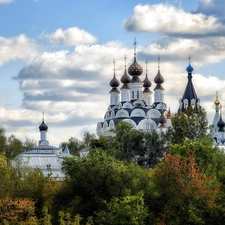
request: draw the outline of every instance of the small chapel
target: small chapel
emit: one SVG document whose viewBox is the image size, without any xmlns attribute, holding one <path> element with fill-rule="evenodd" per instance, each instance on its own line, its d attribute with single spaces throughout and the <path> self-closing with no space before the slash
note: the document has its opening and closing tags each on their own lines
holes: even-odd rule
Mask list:
<svg viewBox="0 0 225 225">
<path fill-rule="evenodd" d="M 39 127 L 40 135 L 40 139 L 37 146 L 35 146 L 30 149 L 29 150 L 22 153 L 17 156 L 13 163 L 14 167 L 19 166 L 24 166 L 28 167 L 32 169 L 38 168 L 43 172 L 44 176 L 48 176 L 50 172 L 51 173 L 53 177 L 58 177 L 56 178 L 60 179 L 64 178 L 64 175 L 61 169 L 62 163 L 64 157 L 72 157 L 72 156 L 69 151 L 68 146 L 66 146 L 64 150 L 61 148 L 56 147 L 49 145 L 49 140 L 48 142 L 47 137 L 48 127 L 44 121 L 44 113 L 43 116 L 42 122 Z"/>
</svg>

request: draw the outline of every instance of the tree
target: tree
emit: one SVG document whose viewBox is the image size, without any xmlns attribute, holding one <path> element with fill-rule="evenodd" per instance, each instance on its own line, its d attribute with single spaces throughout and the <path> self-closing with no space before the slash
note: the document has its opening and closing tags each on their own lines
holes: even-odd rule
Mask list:
<svg viewBox="0 0 225 225">
<path fill-rule="evenodd" d="M 146 189 L 149 183 L 148 172 L 137 165 L 137 164 L 120 161 L 107 154 L 107 152 L 102 150 L 92 150 L 87 156 L 70 158 L 66 158 L 63 162 L 63 169 L 66 175 L 66 182 L 67 186 L 56 197 L 56 201 L 60 203 L 60 207 L 57 211 L 69 209 L 67 210 L 73 215 L 79 214 L 86 218 L 89 216 L 94 216 L 94 212 L 106 208 L 104 201 L 110 201 L 112 197 L 117 197 L 126 195 L 126 190 L 130 190 L 132 195 Z"/>
<path fill-rule="evenodd" d="M 177 114 L 174 115 L 171 120 L 172 120 L 172 127 L 168 129 L 166 137 L 167 135 L 169 142 L 170 142 L 174 144 L 181 143 L 187 140 L 200 140 L 207 136 L 208 127 L 208 123 L 205 110 L 201 107 L 197 108 L 199 109 L 197 110 L 192 107 L 189 107 L 185 112 L 181 112 Z"/>
<path fill-rule="evenodd" d="M 26 139 L 23 145 L 24 152 L 25 151 L 26 151 L 30 149 L 35 146 L 36 146 L 36 141 L 32 139 L 29 139 L 27 136 Z"/>
<path fill-rule="evenodd" d="M 61 143 L 62 148 L 65 148 L 66 146 L 67 145 L 69 149 L 71 154 L 74 155 L 79 156 L 79 151 L 84 148 L 84 145 L 82 141 L 76 138 L 72 137 L 67 141 L 69 142 L 65 142 Z"/>
<path fill-rule="evenodd" d="M 174 224 L 179 225 L 187 224 L 185 225 L 200 224 L 222 224 L 220 219 L 221 205 L 217 202 L 220 191 L 220 186 L 217 180 L 210 176 L 205 175 L 204 172 L 199 169 L 194 159 L 194 153 L 189 155 L 188 159 L 182 159 L 177 155 L 166 154 L 162 163 L 158 164 L 152 173 L 152 181 L 154 184 L 154 194 L 156 198 L 154 204 L 149 206 L 151 211 L 155 211 L 155 215 L 158 215 L 158 220 L 166 222 L 164 223 L 170 225 Z"/>
<path fill-rule="evenodd" d="M 129 222 L 129 225 L 145 225 L 148 212 L 147 208 L 144 203 L 143 194 L 144 193 L 140 192 L 135 195 L 130 195 L 129 192 L 126 196 L 122 197 L 114 197 L 109 203 L 105 203 L 107 204 L 107 209 L 104 211 L 97 212 L 97 216 L 96 220 L 98 224 L 105 225 L 127 225 Z"/>
<path fill-rule="evenodd" d="M 164 133 L 159 134 L 155 131 L 151 131 L 153 132 L 143 132 L 144 146 L 144 154 L 139 156 L 137 159 L 137 163 L 147 168 L 151 167 L 152 168 L 163 159 L 164 155 L 168 152 L 168 147 L 166 143 L 166 139 Z"/>
<path fill-rule="evenodd" d="M 0 199 L 3 198 L 11 197 L 14 192 L 14 187 L 15 181 L 14 179 L 15 175 L 14 171 L 11 166 L 12 165 L 8 163 L 5 154 L 1 153 L 3 154 L 0 154 Z"/>
<path fill-rule="evenodd" d="M 167 148 L 165 135 L 159 134 L 155 131 L 149 132 L 145 132 L 141 130 L 137 130 L 132 127 L 129 123 L 121 121 L 116 125 L 115 132 L 115 142 L 114 146 L 119 152 L 119 158 L 124 160 L 125 159 L 131 159 L 135 160 L 138 164 L 143 166 L 147 168 L 152 167 L 157 163 L 161 161 L 163 156 L 167 152 Z"/>
<path fill-rule="evenodd" d="M 90 144 L 91 140 L 95 138 L 95 134 L 90 134 L 90 132 L 86 131 L 84 133 L 83 139 L 83 143 L 85 147 L 88 147 Z"/>
<path fill-rule="evenodd" d="M 0 223 L 3 224 L 5 223 L 3 222 L 9 222 L 10 224 L 11 225 L 23 224 L 23 222 L 28 222 L 31 217 L 35 218 L 35 213 L 34 215 L 35 209 L 34 203 L 32 200 L 28 199 L 14 199 L 6 198 L 4 199 L 0 199 Z"/>
<path fill-rule="evenodd" d="M 5 136 L 5 129 L 4 128 L 0 128 L 0 154 L 3 153 L 7 152 L 6 151 L 7 138 Z"/>
<path fill-rule="evenodd" d="M 6 156 L 9 160 L 13 159 L 18 155 L 24 151 L 22 142 L 18 139 L 17 139 L 15 135 L 12 135 L 8 138 L 7 143 L 6 152 Z"/>
</svg>

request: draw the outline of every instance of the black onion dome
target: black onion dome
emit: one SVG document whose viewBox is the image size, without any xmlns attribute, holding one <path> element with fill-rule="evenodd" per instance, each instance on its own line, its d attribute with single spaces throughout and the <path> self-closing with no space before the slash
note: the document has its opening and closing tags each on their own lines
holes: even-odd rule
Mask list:
<svg viewBox="0 0 225 225">
<path fill-rule="evenodd" d="M 147 88 L 151 87 L 152 83 L 151 82 L 148 78 L 147 73 L 146 76 L 143 82 L 143 87 Z"/>
<path fill-rule="evenodd" d="M 48 126 L 46 125 L 44 121 L 41 122 L 43 123 L 39 126 L 39 130 L 42 131 L 47 131 L 48 130 Z"/>
<path fill-rule="evenodd" d="M 166 118 L 162 113 L 159 119 L 159 123 L 164 124 L 166 123 Z"/>
<path fill-rule="evenodd" d="M 160 70 L 158 70 L 158 73 L 154 79 L 154 82 L 157 84 L 162 84 L 164 81 L 164 79 L 160 72 Z"/>
<path fill-rule="evenodd" d="M 114 77 L 113 78 L 110 82 L 110 86 L 113 87 L 118 87 L 120 84 L 118 79 L 116 77 L 114 72 Z"/>
<path fill-rule="evenodd" d="M 217 126 L 221 129 L 223 129 L 225 126 L 225 124 L 221 117 L 220 118 L 220 119 L 217 124 Z"/>
<path fill-rule="evenodd" d="M 126 67 L 123 75 L 120 80 L 120 81 L 124 84 L 130 83 L 130 78 L 126 71 Z"/>
<path fill-rule="evenodd" d="M 141 65 L 138 64 L 136 60 L 136 57 L 134 57 L 134 62 L 130 65 L 128 69 L 128 73 L 132 76 L 140 76 L 143 72 L 143 67 L 142 69 Z"/>
</svg>

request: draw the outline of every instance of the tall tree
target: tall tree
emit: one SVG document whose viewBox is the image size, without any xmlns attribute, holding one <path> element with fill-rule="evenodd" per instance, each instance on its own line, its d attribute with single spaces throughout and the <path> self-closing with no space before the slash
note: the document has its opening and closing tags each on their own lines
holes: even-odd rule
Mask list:
<svg viewBox="0 0 225 225">
<path fill-rule="evenodd" d="M 203 171 L 200 170 L 195 162 L 193 153 L 189 155 L 188 159 L 182 159 L 177 155 L 173 156 L 169 154 L 166 155 L 163 162 L 157 165 L 153 172 L 152 180 L 154 185 L 156 200 L 153 205 L 149 205 L 151 211 L 155 211 L 156 216 L 158 213 L 158 218 L 166 224 L 171 225 L 175 224 L 178 225 L 188 224 L 186 225 L 203 224 L 223 224 L 220 216 L 221 206 L 218 202 L 218 197 L 220 193 L 220 186 L 216 179 L 210 176 L 205 175 Z"/>
<path fill-rule="evenodd" d="M 0 128 L 0 155 L 2 153 L 6 153 L 7 137 L 6 139 L 5 133 L 5 129 L 4 128 Z"/>
<path fill-rule="evenodd" d="M 17 139 L 15 135 L 11 135 L 8 139 L 7 142 L 6 153 L 6 157 L 10 160 L 16 157 L 16 156 L 24 151 L 22 142 L 18 139 Z"/>
<path fill-rule="evenodd" d="M 181 143 L 187 140 L 200 140 L 207 136 L 208 127 L 208 123 L 205 110 L 201 107 L 197 110 L 194 108 L 190 107 L 184 112 L 180 112 L 172 117 L 172 127 L 168 129 L 167 134 L 167 136 L 170 142 L 174 144 Z"/>
</svg>

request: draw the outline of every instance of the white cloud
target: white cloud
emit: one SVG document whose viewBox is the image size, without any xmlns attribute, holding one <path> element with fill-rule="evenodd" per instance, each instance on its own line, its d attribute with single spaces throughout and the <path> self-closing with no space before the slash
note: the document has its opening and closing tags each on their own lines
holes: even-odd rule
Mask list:
<svg viewBox="0 0 225 225">
<path fill-rule="evenodd" d="M 191 37 L 209 35 L 222 35 L 225 30 L 225 26 L 221 23 L 219 23 L 218 18 L 214 16 L 207 16 L 200 13 L 194 14 L 186 12 L 182 9 L 178 9 L 171 5 L 167 4 L 158 4 L 154 5 L 137 5 L 134 9 L 134 15 L 130 18 L 124 22 L 124 27 L 129 31 L 138 32 L 151 32 L 168 34 L 176 36 L 184 36 Z"/>
<path fill-rule="evenodd" d="M 31 59 L 37 55 L 37 47 L 34 41 L 22 34 L 18 36 L 10 38 L 5 38 L 0 36 L 0 65 L 9 62 L 7 61 L 19 59 L 24 60 Z"/>
<path fill-rule="evenodd" d="M 194 58 L 196 62 L 206 62 L 211 63 L 218 62 L 225 58 L 225 37 L 214 37 L 194 39 L 173 38 L 167 37 L 162 37 L 157 40 L 144 49 L 143 48 L 143 52 L 147 55 L 159 55 L 163 56 L 162 58 L 177 60 L 177 61 L 186 60 L 190 54 Z"/>
<path fill-rule="evenodd" d="M 13 0 L 0 0 L 0 4 L 7 4 L 15 1 Z"/>
<path fill-rule="evenodd" d="M 97 40 L 94 36 L 84 30 L 82 30 L 76 27 L 71 27 L 73 28 L 68 28 L 67 30 L 57 29 L 54 33 L 48 34 L 42 34 L 41 37 L 44 38 L 48 39 L 51 43 L 58 44 L 63 44 L 69 46 L 73 46 L 81 44 L 92 44 L 96 42 Z"/>
</svg>

